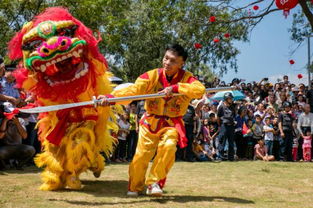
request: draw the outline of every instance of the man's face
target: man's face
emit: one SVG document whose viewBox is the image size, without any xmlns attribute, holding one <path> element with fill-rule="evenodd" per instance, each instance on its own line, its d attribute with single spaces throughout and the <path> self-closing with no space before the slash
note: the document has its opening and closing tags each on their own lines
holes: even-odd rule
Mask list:
<svg viewBox="0 0 313 208">
<path fill-rule="evenodd" d="M 285 112 L 289 112 L 291 109 L 290 107 L 285 107 Z"/>
<path fill-rule="evenodd" d="M 233 98 L 229 97 L 231 98 L 227 98 L 226 101 L 227 103 L 232 104 L 233 102 Z"/>
<path fill-rule="evenodd" d="M 263 104 L 259 104 L 258 108 L 260 111 L 264 111 L 265 109 L 264 110 L 264 105 Z"/>
<path fill-rule="evenodd" d="M 309 113 L 311 109 L 310 110 L 310 105 L 305 105 L 304 108 L 305 113 Z"/>
<path fill-rule="evenodd" d="M 5 71 L 5 77 L 7 81 L 7 82 L 11 83 L 15 81 L 15 77 L 14 77 L 12 72 L 11 71 L 7 71 L 6 73 Z"/>
<path fill-rule="evenodd" d="M 166 75 L 171 76 L 172 76 L 177 73 L 177 71 L 183 67 L 184 63 L 183 57 L 177 55 L 175 52 L 168 50 L 165 54 L 162 61 L 163 67 L 165 70 Z"/>
</svg>

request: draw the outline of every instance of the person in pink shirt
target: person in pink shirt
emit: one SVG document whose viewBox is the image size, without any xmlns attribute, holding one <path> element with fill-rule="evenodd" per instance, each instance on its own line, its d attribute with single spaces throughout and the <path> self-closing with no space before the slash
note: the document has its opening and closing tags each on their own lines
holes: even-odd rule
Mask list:
<svg viewBox="0 0 313 208">
<path fill-rule="evenodd" d="M 306 134 L 306 136 L 303 136 L 303 143 L 302 147 L 303 151 L 303 155 L 304 161 L 311 161 L 311 148 L 312 144 L 311 146 L 312 140 L 311 131 L 307 131 Z"/>
<path fill-rule="evenodd" d="M 271 161 L 275 160 L 274 156 L 272 155 L 268 155 L 266 146 L 264 144 L 264 140 L 262 139 L 260 140 L 259 140 L 257 144 L 256 144 L 254 148 L 255 150 L 254 159 L 256 160 Z"/>
</svg>

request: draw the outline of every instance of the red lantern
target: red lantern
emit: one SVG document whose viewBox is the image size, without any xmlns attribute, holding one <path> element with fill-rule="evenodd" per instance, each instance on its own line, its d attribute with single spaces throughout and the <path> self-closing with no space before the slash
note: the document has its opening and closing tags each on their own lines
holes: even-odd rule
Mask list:
<svg viewBox="0 0 313 208">
<path fill-rule="evenodd" d="M 230 34 L 229 33 L 225 33 L 224 36 L 226 38 L 230 38 Z"/>
<path fill-rule="evenodd" d="M 254 7 L 253 5 L 253 10 L 257 11 L 259 8 L 259 6 L 255 5 Z"/>
<path fill-rule="evenodd" d="M 203 46 L 199 43 L 195 43 L 194 46 L 195 49 L 201 49 L 202 47 Z"/>
<path fill-rule="evenodd" d="M 215 22 L 216 21 L 216 17 L 215 16 L 211 16 L 209 19 L 210 22 Z"/>
<path fill-rule="evenodd" d="M 215 38 L 214 37 L 213 42 L 217 43 L 221 40 L 219 38 Z"/>
<path fill-rule="evenodd" d="M 302 79 L 303 77 L 303 75 L 301 74 L 299 74 L 297 75 L 298 79 Z"/>
<path fill-rule="evenodd" d="M 289 63 L 292 65 L 296 63 L 295 62 L 292 58 L 290 61 L 289 59 Z"/>
<path fill-rule="evenodd" d="M 275 1 L 277 8 L 283 10 L 283 13 L 286 18 L 289 14 L 290 10 L 297 6 L 298 2 L 298 0 L 275 0 Z"/>
</svg>

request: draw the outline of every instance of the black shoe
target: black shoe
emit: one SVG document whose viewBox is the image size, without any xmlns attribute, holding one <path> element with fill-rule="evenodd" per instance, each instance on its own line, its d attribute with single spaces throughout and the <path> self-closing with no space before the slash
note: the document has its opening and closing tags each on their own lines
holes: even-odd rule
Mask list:
<svg viewBox="0 0 313 208">
<path fill-rule="evenodd" d="M 195 162 L 197 161 L 193 158 L 190 158 L 185 160 L 188 162 Z"/>
</svg>

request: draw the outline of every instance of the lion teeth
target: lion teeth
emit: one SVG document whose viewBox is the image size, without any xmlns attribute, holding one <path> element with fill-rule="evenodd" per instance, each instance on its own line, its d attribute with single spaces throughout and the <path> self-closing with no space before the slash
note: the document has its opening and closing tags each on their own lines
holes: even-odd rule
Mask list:
<svg viewBox="0 0 313 208">
<path fill-rule="evenodd" d="M 50 66 L 51 64 L 52 63 L 48 62 L 46 63 L 46 67 Z"/>
<path fill-rule="evenodd" d="M 79 57 L 79 54 L 75 51 L 74 50 L 73 54 L 76 58 Z"/>
<path fill-rule="evenodd" d="M 55 64 L 56 62 L 57 61 L 53 60 L 52 59 L 51 64 Z"/>
<path fill-rule="evenodd" d="M 45 65 L 41 65 L 40 69 L 43 73 L 44 71 L 45 73 L 46 67 Z"/>
<path fill-rule="evenodd" d="M 60 62 L 63 60 L 60 58 L 59 58 L 55 61 Z"/>
<path fill-rule="evenodd" d="M 63 56 L 62 59 L 63 60 L 67 59 L 67 57 L 65 56 Z"/>
</svg>

